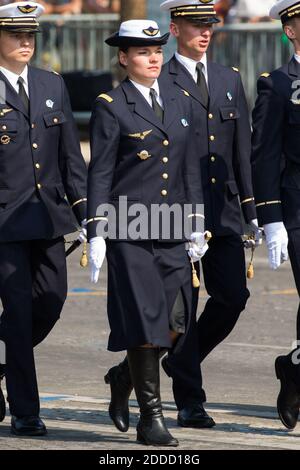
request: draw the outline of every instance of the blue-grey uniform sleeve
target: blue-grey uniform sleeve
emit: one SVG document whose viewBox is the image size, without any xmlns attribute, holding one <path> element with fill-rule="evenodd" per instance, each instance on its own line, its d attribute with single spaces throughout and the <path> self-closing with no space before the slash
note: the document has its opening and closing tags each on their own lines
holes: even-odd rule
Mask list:
<svg viewBox="0 0 300 470">
<path fill-rule="evenodd" d="M 103 218 L 99 211 L 99 205 L 108 203 L 114 174 L 118 151 L 120 136 L 120 130 L 118 120 L 113 111 L 111 104 L 100 98 L 96 102 L 93 109 L 90 124 L 91 160 L 89 167 L 88 176 L 88 238 L 90 239 L 97 236 L 97 225 Z"/>
<path fill-rule="evenodd" d="M 280 183 L 281 169 L 282 147 L 282 131 L 284 124 L 284 101 L 274 88 L 272 77 L 269 77 L 261 77 L 258 81 L 258 95 L 253 114 L 252 160 L 252 167 L 255 198 L 259 222 L 261 225 L 274 222 L 282 221 L 282 212 L 280 196 Z"/>
<path fill-rule="evenodd" d="M 87 168 L 81 152 L 79 135 L 73 115 L 68 93 L 68 92 L 61 76 L 63 111 L 67 120 L 61 125 L 60 148 L 60 164 L 63 182 L 67 197 L 76 218 L 79 224 L 86 218 L 87 204 Z"/>
<path fill-rule="evenodd" d="M 245 220 L 249 222 L 257 217 L 253 192 L 250 156 L 251 158 L 251 131 L 249 119 L 249 112 L 241 77 L 237 73 L 237 81 L 238 105 L 240 113 L 240 117 L 236 121 L 236 128 L 234 144 L 234 166 L 235 176 L 239 190 L 241 206 Z"/>
</svg>

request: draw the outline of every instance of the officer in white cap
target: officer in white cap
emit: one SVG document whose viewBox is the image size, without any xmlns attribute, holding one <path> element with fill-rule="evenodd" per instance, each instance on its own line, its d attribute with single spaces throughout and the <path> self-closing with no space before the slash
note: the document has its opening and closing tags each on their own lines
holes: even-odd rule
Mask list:
<svg viewBox="0 0 300 470">
<path fill-rule="evenodd" d="M 299 150 L 300 142 L 300 98 L 299 86 L 300 72 L 300 1 L 290 0 L 278 0 L 270 10 L 270 18 L 281 20 L 284 32 L 294 46 L 294 54 L 289 63 L 270 73 L 264 71 L 258 81 L 258 96 L 253 115 L 253 141 L 252 158 L 254 190 L 259 221 L 264 227 L 269 255 L 269 261 L 271 269 L 278 269 L 281 264 L 287 260 L 289 253 L 297 290 L 300 296 L 300 158 Z M 276 360 L 275 365 L 277 378 L 281 381 L 281 389 L 277 401 L 278 413 L 283 424 L 289 429 L 293 429 L 296 425 L 299 417 L 300 397 L 300 376 L 299 353 L 297 349 L 285 356 L 279 356 Z M 297 321 L 297 340 L 300 341 L 300 306 Z"/>
<path fill-rule="evenodd" d="M 86 216 L 86 167 L 80 151 L 80 146 L 67 92 L 62 79 L 58 74 L 37 69 L 28 65 L 34 53 L 35 35 L 39 28 L 38 18 L 45 9 L 40 4 L 28 1 L 13 3 L 0 7 L 0 218 L 0 296 L 4 310 L 1 317 L 0 338 L 6 349 L 6 365 L 0 364 L 0 380 L 5 376 L 11 416 L 11 429 L 13 433 L 22 436 L 37 436 L 46 434 L 46 428 L 39 416 L 40 406 L 33 350 L 49 333 L 59 317 L 67 295 L 67 279 L 64 243 L 64 235 L 76 230 Z M 0 388 L 0 422 L 5 418 L 5 403 L 3 394 Z"/>
<path fill-rule="evenodd" d="M 166 371 L 173 379 L 173 391 L 178 410 L 178 424 L 187 427 L 212 427 L 215 423 L 207 414 L 203 406 L 206 399 L 202 384 L 200 364 L 215 347 L 229 335 L 246 305 L 249 294 L 246 283 L 245 255 L 241 237 L 243 232 L 242 221 L 242 212 L 247 222 L 253 224 L 253 230 L 258 233 L 252 185 L 250 159 L 250 130 L 248 109 L 241 79 L 238 69 L 234 67 L 230 68 L 208 61 L 207 52 L 212 36 L 214 24 L 218 22 L 213 0 L 166 0 L 161 5 L 162 10 L 170 12 L 171 18 L 170 30 L 177 40 L 177 51 L 174 56 L 164 68 L 162 76 L 168 81 L 172 80 L 179 93 L 187 93 L 192 97 L 194 112 L 193 119 L 196 126 L 196 138 L 198 167 L 202 169 L 205 211 L 205 226 L 213 235 L 209 244 L 210 248 L 202 259 L 204 282 L 210 297 L 197 323 L 197 341 L 188 341 L 179 355 L 171 355 L 162 361 Z M 195 293 L 195 306 L 198 300 Z"/>
</svg>

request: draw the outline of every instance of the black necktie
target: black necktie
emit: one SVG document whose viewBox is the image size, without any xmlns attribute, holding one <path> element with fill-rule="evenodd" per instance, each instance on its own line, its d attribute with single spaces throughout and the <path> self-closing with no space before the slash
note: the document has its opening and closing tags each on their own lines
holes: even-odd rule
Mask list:
<svg viewBox="0 0 300 470">
<path fill-rule="evenodd" d="M 164 114 L 164 112 L 157 100 L 157 94 L 155 90 L 156 89 L 151 88 L 150 91 L 150 95 L 152 102 L 152 106 L 155 113 L 158 118 L 161 122 L 163 122 Z"/>
<path fill-rule="evenodd" d="M 204 103 L 206 107 L 208 107 L 209 101 L 209 95 L 206 81 L 205 76 L 203 71 L 204 65 L 203 63 L 199 62 L 196 67 L 198 75 L 197 80 L 197 84 L 200 90 L 201 95 Z"/>
<path fill-rule="evenodd" d="M 29 99 L 24 87 L 24 79 L 21 77 L 18 78 L 19 90 L 19 96 L 21 99 L 24 105 L 27 112 L 28 114 L 29 110 Z"/>
</svg>

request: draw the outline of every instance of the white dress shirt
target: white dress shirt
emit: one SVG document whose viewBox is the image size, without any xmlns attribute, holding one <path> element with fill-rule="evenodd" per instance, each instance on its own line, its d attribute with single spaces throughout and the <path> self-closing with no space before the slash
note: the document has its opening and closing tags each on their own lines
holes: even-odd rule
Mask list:
<svg viewBox="0 0 300 470">
<path fill-rule="evenodd" d="M 200 61 L 195 61 L 194 59 L 189 58 L 182 55 L 177 52 L 175 52 L 175 56 L 178 61 L 179 62 L 184 66 L 191 75 L 197 84 L 198 74 L 196 67 L 199 62 L 203 63 L 203 73 L 206 80 L 207 85 L 209 88 L 208 80 L 207 61 L 207 57 L 205 53 Z"/>
<path fill-rule="evenodd" d="M 22 77 L 24 81 L 23 85 L 28 97 L 29 97 L 28 75 L 28 67 L 27 64 L 23 71 L 20 75 L 16 74 L 5 68 L 1 66 L 0 65 L 0 70 L 5 76 L 11 85 L 15 90 L 18 94 L 19 92 L 19 86 L 18 81 L 19 77 Z"/>
<path fill-rule="evenodd" d="M 132 80 L 130 80 L 130 81 L 138 90 L 143 96 L 152 108 L 152 100 L 150 94 L 150 89 L 154 89 L 156 93 L 156 99 L 158 103 L 161 107 L 163 110 L 163 102 L 160 93 L 159 85 L 157 79 L 151 87 L 147 87 L 136 82 Z"/>
<path fill-rule="evenodd" d="M 296 54 L 294 54 L 294 57 L 296 61 L 300 64 L 300 56 Z"/>
</svg>

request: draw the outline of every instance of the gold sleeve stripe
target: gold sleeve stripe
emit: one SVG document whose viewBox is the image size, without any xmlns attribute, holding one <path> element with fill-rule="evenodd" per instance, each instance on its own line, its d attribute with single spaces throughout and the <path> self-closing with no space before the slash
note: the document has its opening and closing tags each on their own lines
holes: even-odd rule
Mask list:
<svg viewBox="0 0 300 470">
<path fill-rule="evenodd" d="M 195 213 L 196 214 L 190 214 L 189 213 L 188 218 L 196 217 L 200 217 L 204 219 L 205 219 L 205 216 L 204 215 Z"/>
<path fill-rule="evenodd" d="M 281 204 L 281 200 L 275 200 L 273 201 L 268 201 L 256 204 L 256 207 L 260 207 L 268 205 L 279 204 Z"/>
<path fill-rule="evenodd" d="M 96 217 L 92 218 L 88 220 L 87 219 L 87 224 L 94 222 L 101 221 L 101 220 L 109 222 L 107 221 L 109 220 L 105 217 Z"/>
<path fill-rule="evenodd" d="M 78 200 L 72 204 L 71 208 L 73 208 L 77 205 L 83 202 L 86 202 L 87 200 L 87 198 L 83 198 Z"/>
<path fill-rule="evenodd" d="M 249 203 L 250 202 L 254 201 L 254 197 L 250 197 L 252 198 L 248 198 L 242 201 L 241 200 L 241 204 Z"/>
</svg>

